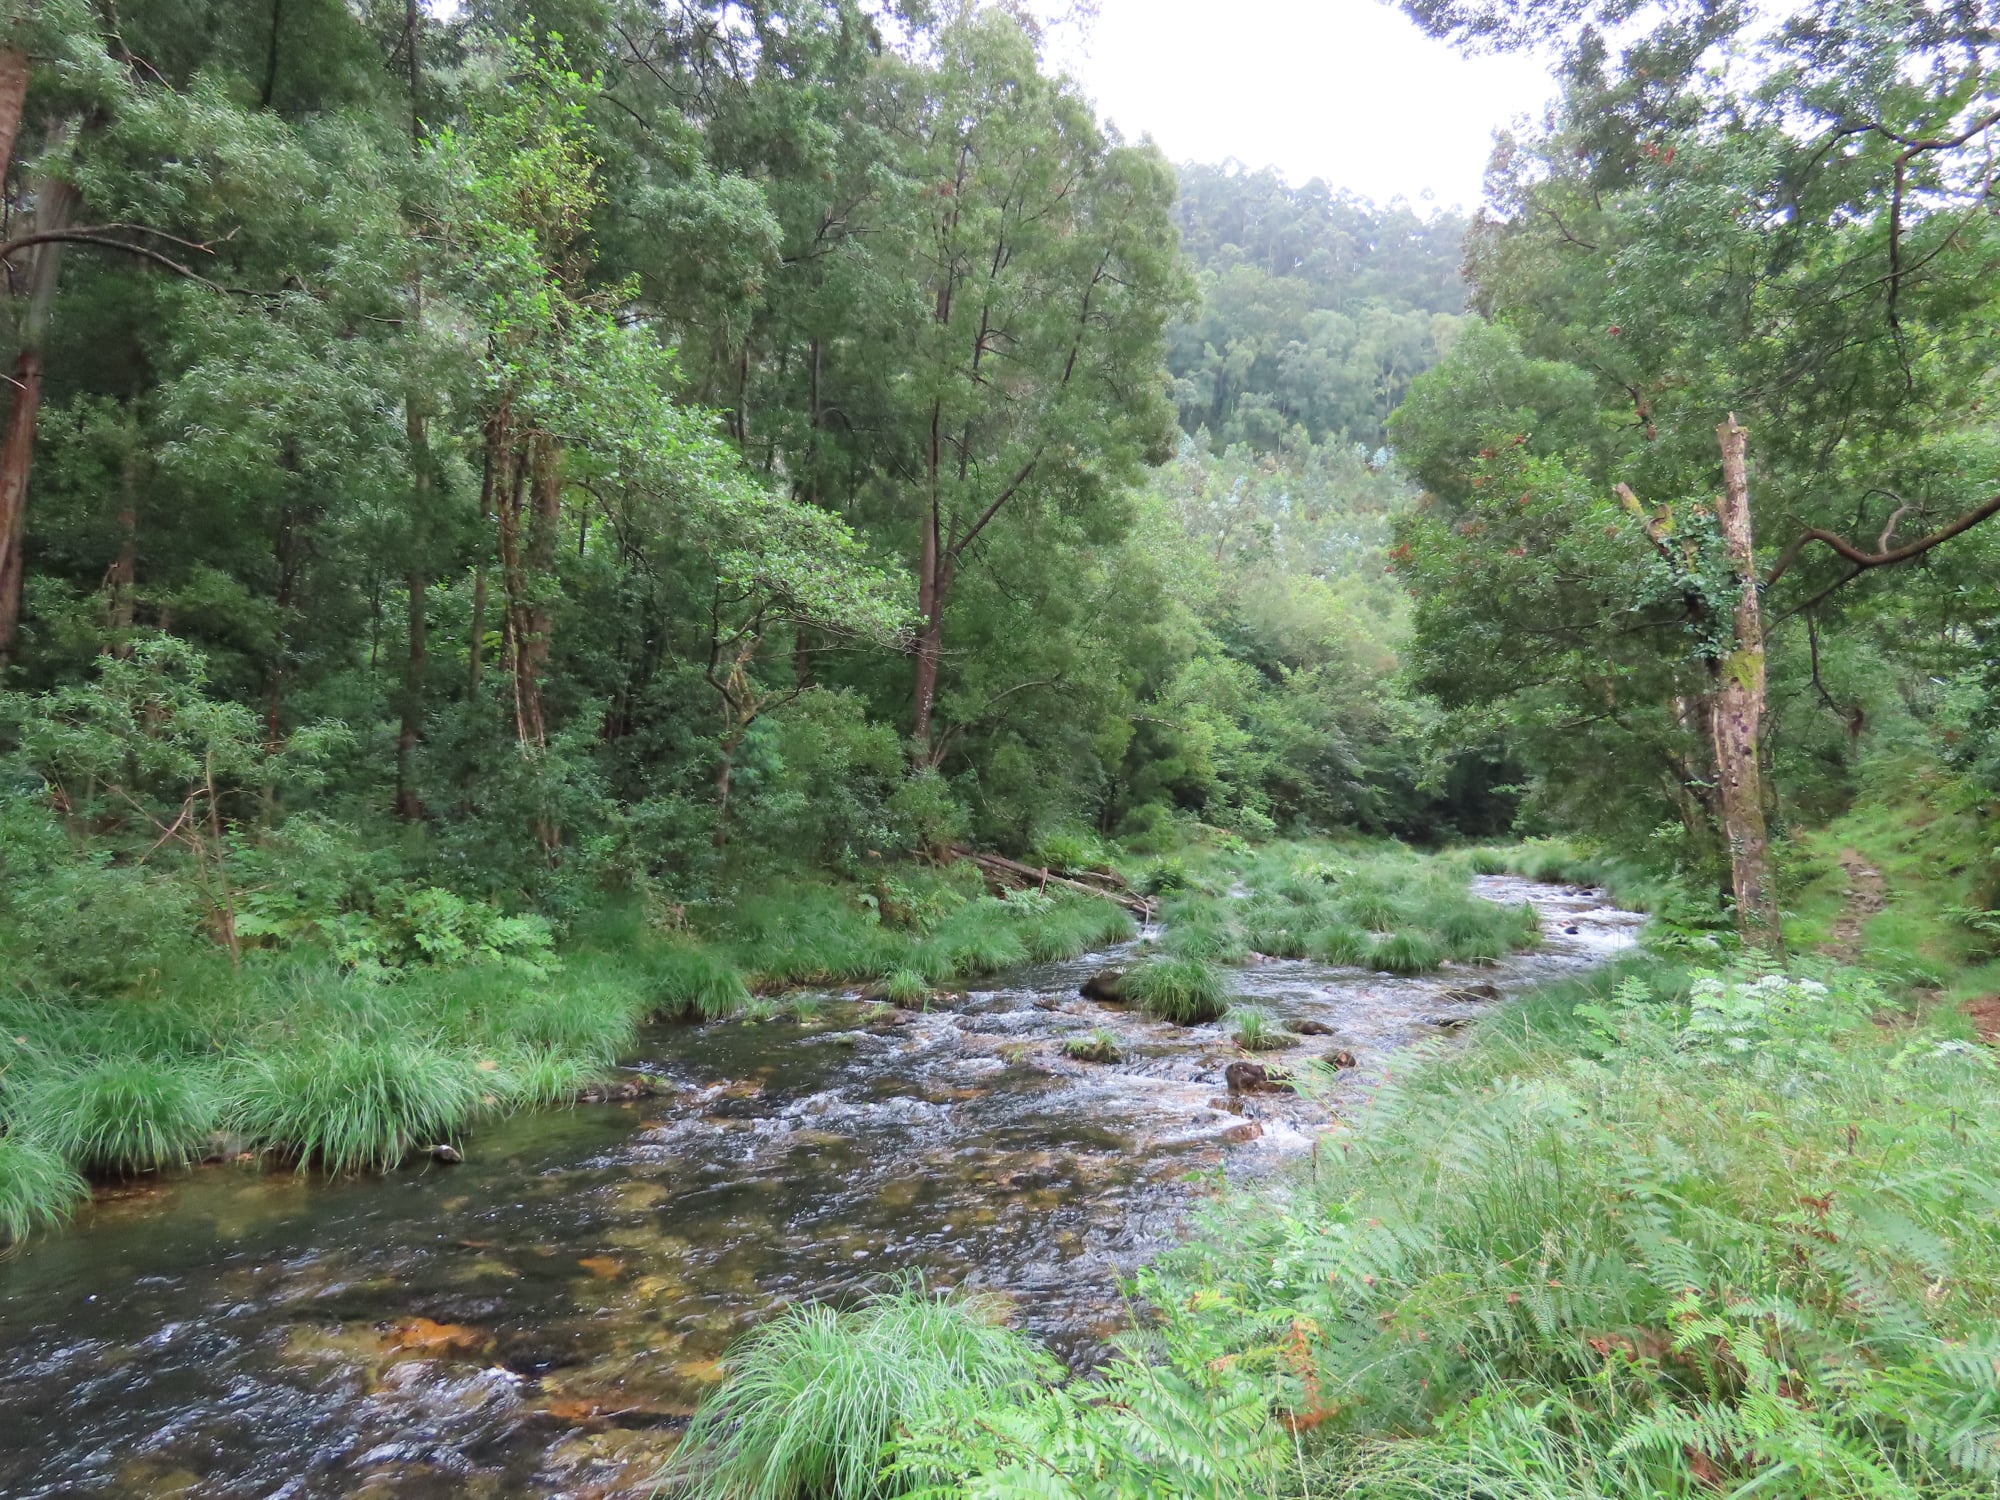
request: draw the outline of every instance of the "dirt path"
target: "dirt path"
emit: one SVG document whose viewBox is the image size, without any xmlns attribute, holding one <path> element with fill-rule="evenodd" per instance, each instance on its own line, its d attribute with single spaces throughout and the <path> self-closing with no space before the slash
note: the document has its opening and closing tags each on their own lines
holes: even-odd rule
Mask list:
<svg viewBox="0 0 2000 1500">
<path fill-rule="evenodd" d="M 1836 922 L 1832 941 L 1828 950 L 1833 957 L 1848 963 L 1858 962 L 1861 955 L 1863 926 L 1869 918 L 1883 909 L 1886 901 L 1886 884 L 1880 872 L 1868 865 L 1856 851 L 1849 849 L 1841 852 L 1837 858 L 1847 877 L 1848 889 L 1842 913 Z"/>
</svg>

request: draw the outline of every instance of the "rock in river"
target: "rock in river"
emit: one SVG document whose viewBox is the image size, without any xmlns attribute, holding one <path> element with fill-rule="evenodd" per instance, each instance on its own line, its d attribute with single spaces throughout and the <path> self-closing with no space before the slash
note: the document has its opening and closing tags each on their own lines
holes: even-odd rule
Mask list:
<svg viewBox="0 0 2000 1500">
<path fill-rule="evenodd" d="M 1230 1063 L 1225 1070 L 1225 1079 L 1231 1094 L 1284 1091 L 1294 1091 L 1294 1085 L 1288 1080 L 1270 1073 L 1263 1065 L 1242 1061 Z"/>
<path fill-rule="evenodd" d="M 1105 969 L 1093 975 L 1082 984 L 1079 991 L 1084 998 L 1103 1003 L 1120 1003 L 1124 1000 L 1122 971 L 1114 969 Z"/>
</svg>

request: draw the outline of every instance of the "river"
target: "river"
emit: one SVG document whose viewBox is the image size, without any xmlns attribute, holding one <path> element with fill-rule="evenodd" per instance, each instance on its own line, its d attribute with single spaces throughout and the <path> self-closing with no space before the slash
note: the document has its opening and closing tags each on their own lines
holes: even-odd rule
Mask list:
<svg viewBox="0 0 2000 1500">
<path fill-rule="evenodd" d="M 105 1189 L 67 1230 L 33 1241 L 0 1264 L 0 1500 L 101 1495 L 130 1500 L 434 1500 L 600 1500 L 644 1496 L 732 1339 L 773 1309 L 800 1298 L 853 1296 L 900 1270 L 919 1269 L 939 1284 L 975 1284 L 1011 1301 L 1022 1326 L 1077 1361 L 1124 1321 L 1119 1279 L 1173 1238 L 1214 1173 L 1254 1174 L 1308 1151 L 1329 1107 L 1277 1093 L 1228 1098 L 1221 1069 L 1237 1056 L 1222 1026 L 1175 1028 L 1080 999 L 1078 984 L 1125 950 L 1017 970 L 937 1010 L 896 1014 L 835 997 L 817 1019 L 649 1028 L 630 1063 L 661 1091 L 638 1101 L 529 1113 L 479 1129 L 463 1163 L 348 1179 L 222 1165 Z M 1634 941 L 1640 919 L 1581 891 L 1480 876 L 1478 894 L 1541 909 L 1545 946 L 1492 967 L 1410 979 L 1276 960 L 1237 970 L 1234 988 L 1286 1020 L 1331 1028 L 1270 1063 L 1347 1049 L 1356 1056 L 1331 1106 L 1347 1113 L 1419 1044 L 1450 1045 L 1448 1020 L 1476 1018 L 1488 1002 L 1440 999 L 1449 988 L 1483 980 L 1509 991 L 1593 966 Z M 1112 1066 L 1067 1060 L 1060 1042 L 1101 1024 L 1121 1035 L 1125 1060 Z"/>
</svg>

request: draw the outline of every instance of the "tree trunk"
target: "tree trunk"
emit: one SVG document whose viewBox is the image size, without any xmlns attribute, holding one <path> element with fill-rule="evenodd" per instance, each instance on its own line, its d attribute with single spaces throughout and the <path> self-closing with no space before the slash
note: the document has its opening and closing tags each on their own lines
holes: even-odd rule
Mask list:
<svg viewBox="0 0 2000 1500">
<path fill-rule="evenodd" d="M 1739 929 L 1746 946 L 1770 952 L 1783 951 L 1773 864 L 1765 816 L 1759 741 L 1765 707 L 1766 670 L 1747 486 L 1746 434 L 1733 415 L 1717 429 L 1723 458 L 1724 492 L 1716 507 L 1720 528 L 1740 587 L 1730 651 L 1715 665 L 1716 689 L 1712 726 L 1722 807 L 1723 831 L 1728 846 Z"/>
<path fill-rule="evenodd" d="M 11 165 L 13 148 L 22 116 L 26 94 L 30 79 L 31 65 L 27 54 L 17 47 L 0 47 L 0 184 L 4 184 L 5 177 Z"/>
<path fill-rule="evenodd" d="M 414 764 L 416 749 L 421 742 L 427 645 L 427 576 L 419 569 L 408 574 L 407 653 L 403 684 L 396 767 L 396 813 L 406 821 L 419 821 L 426 813 L 415 787 Z"/>
<path fill-rule="evenodd" d="M 119 660 L 128 659 L 132 652 L 132 634 L 136 611 L 136 531 L 145 447 L 136 421 L 132 421 L 128 448 L 121 465 L 118 550 L 106 575 L 106 653 Z"/>
<path fill-rule="evenodd" d="M 912 739 L 914 761 L 920 766 L 930 765 L 932 717 L 941 661 L 943 612 L 948 583 L 949 561 L 941 545 L 938 510 L 934 501 L 927 518 L 922 541 L 919 575 L 921 627 L 917 641 Z"/>
<path fill-rule="evenodd" d="M 48 242 L 33 249 L 29 280 L 28 304 L 13 380 L 13 402 L 0 453 L 0 669 L 8 665 L 13 658 L 21 601 L 27 499 L 42 392 L 42 356 L 60 271 L 62 245 Z M 70 224 L 79 197 L 73 185 L 45 176 L 37 183 L 34 228 L 37 233 L 62 228 Z"/>
</svg>

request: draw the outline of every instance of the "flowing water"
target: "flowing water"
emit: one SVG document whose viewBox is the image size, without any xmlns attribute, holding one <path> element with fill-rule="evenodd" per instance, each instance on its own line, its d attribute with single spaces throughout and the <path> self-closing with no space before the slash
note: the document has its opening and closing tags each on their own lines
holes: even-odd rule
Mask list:
<svg viewBox="0 0 2000 1500">
<path fill-rule="evenodd" d="M 654 1098 L 526 1115 L 480 1130 L 464 1163 L 333 1182 L 305 1174 L 219 1166 L 107 1192 L 70 1227 L 0 1262 L 0 1496 L 276 1500 L 280 1497 L 643 1497 L 733 1337 L 777 1307 L 802 1298 L 850 1296 L 905 1267 L 1009 1298 L 1023 1327 L 1079 1360 L 1123 1319 L 1118 1282 L 1183 1224 L 1203 1169 L 1254 1172 L 1308 1149 L 1328 1109 L 1283 1093 L 1228 1097 L 1221 1070 L 1237 1056 L 1222 1026 L 1179 1029 L 1080 999 L 1077 985 L 1123 950 L 1022 970 L 945 1008 L 914 1014 L 834 1001 L 821 1018 L 648 1031 L 632 1063 L 662 1090 Z M 1334 1109 L 1350 1110 L 1403 1054 L 1489 1003 L 1442 996 L 1475 980 L 1510 990 L 1593 965 L 1633 940 L 1640 919 L 1582 892 L 1482 876 L 1480 895 L 1539 906 L 1548 938 L 1541 952 L 1415 980 L 1278 960 L 1239 970 L 1234 987 L 1290 1024 L 1314 1020 L 1331 1029 L 1269 1062 L 1352 1051 Z M 1069 1061 L 1060 1042 L 1102 1024 L 1121 1035 L 1125 1060 L 1112 1066 Z"/>
</svg>

